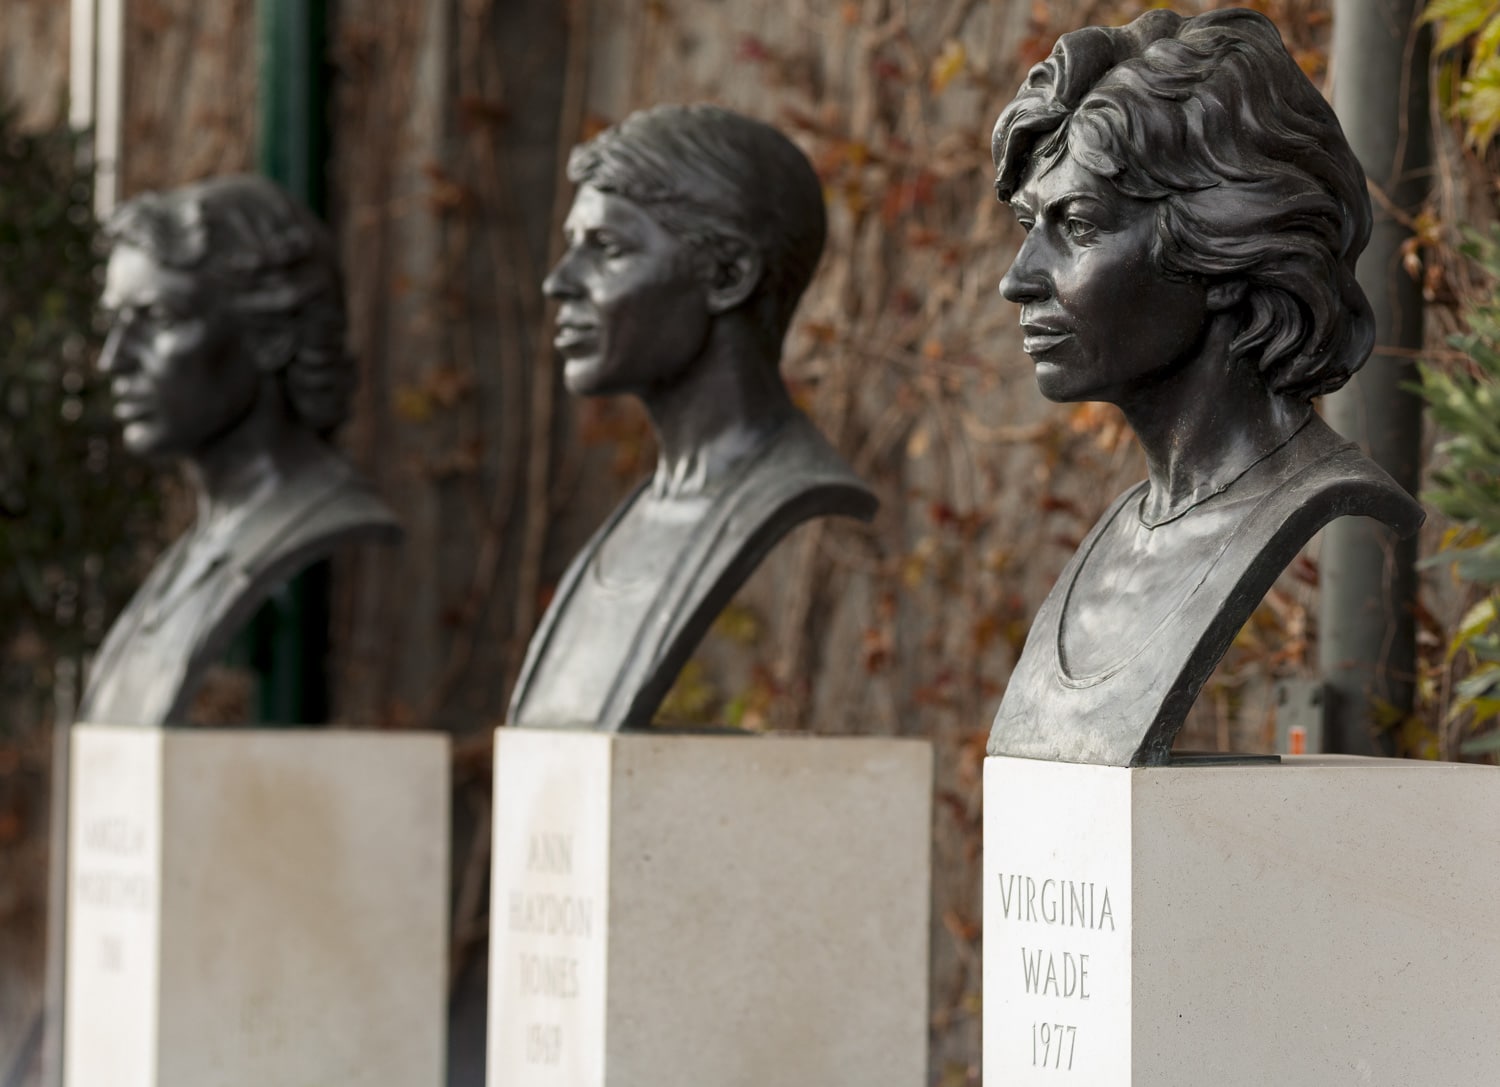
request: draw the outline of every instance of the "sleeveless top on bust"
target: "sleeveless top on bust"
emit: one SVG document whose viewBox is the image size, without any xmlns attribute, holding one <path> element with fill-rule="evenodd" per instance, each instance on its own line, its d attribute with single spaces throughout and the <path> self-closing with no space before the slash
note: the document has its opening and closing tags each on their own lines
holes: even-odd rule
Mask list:
<svg viewBox="0 0 1500 1087">
<path fill-rule="evenodd" d="M 1169 761 L 1171 745 L 1202 686 L 1238 632 L 1286 566 L 1321 527 L 1341 515 L 1374 517 L 1406 537 L 1417 530 L 1424 516 L 1420 507 L 1392 478 L 1314 416 L 1285 445 L 1197 509 L 1208 512 L 1239 503 L 1249 507 L 1178 608 L 1150 630 L 1121 630 L 1119 643 L 1126 647 L 1104 668 L 1087 677 L 1068 673 L 1061 654 L 1063 618 L 1072 589 L 1096 544 L 1117 516 L 1134 516 L 1147 484 L 1138 484 L 1116 500 L 1074 554 L 1038 612 L 993 723 L 987 754 L 1106 765 L 1161 765 Z"/>
</svg>

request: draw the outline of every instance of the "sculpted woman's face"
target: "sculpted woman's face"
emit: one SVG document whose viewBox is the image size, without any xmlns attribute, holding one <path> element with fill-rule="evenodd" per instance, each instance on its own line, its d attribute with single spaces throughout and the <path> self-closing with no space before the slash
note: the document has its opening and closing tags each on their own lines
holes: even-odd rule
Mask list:
<svg viewBox="0 0 1500 1087">
<path fill-rule="evenodd" d="M 631 200 L 584 185 L 579 189 L 565 224 L 567 250 L 543 283 L 545 294 L 559 302 L 555 345 L 565 360 L 564 383 L 574 395 L 639 394 L 675 381 L 699 357 L 707 340 L 710 318 L 706 289 L 690 248 Z"/>
<path fill-rule="evenodd" d="M 122 427 L 125 447 L 137 455 L 153 457 L 194 456 L 249 415 L 259 396 L 262 378 L 252 358 L 242 322 L 228 309 L 227 300 L 202 286 L 195 275 L 161 265 L 139 247 L 119 243 L 109 257 L 102 306 L 111 318 L 111 326 L 98 366 L 111 380 L 115 417 Z"/>
<path fill-rule="evenodd" d="M 1119 404 L 1130 401 L 1197 356 L 1208 328 L 1210 311 L 1205 285 L 1166 278 L 1151 255 L 1157 219 L 1156 204 L 1127 196 L 1065 155 L 1038 174 L 1034 167 L 1009 201 L 1027 236 L 999 288 L 1005 298 L 1020 305 L 1024 348 L 1034 360 L 1040 392 L 1056 402 L 1095 400 Z"/>
</svg>

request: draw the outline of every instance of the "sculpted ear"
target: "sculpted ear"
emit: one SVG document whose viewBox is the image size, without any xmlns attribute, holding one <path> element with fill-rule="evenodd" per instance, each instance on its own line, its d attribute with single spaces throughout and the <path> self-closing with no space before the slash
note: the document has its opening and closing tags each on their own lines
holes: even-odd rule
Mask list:
<svg viewBox="0 0 1500 1087">
<path fill-rule="evenodd" d="M 1212 312 L 1218 312 L 1230 309 L 1240 304 L 1245 298 L 1248 288 L 1247 282 L 1243 278 L 1212 283 L 1207 290 L 1207 307 Z"/>
<path fill-rule="evenodd" d="M 764 261 L 759 252 L 749 245 L 738 245 L 732 255 L 717 261 L 712 274 L 707 296 L 709 312 L 716 316 L 734 309 L 749 299 L 759 285 L 764 273 Z"/>
</svg>

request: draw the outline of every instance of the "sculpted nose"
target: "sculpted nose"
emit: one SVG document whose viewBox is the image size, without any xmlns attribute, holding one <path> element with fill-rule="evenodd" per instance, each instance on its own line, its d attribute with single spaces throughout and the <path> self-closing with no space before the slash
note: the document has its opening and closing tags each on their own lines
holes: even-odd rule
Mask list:
<svg viewBox="0 0 1500 1087">
<path fill-rule="evenodd" d="M 999 289 L 1002 296 L 1012 303 L 1022 304 L 1043 300 L 1051 294 L 1050 281 L 1043 266 L 1035 233 L 1027 235 L 1016 257 L 1000 282 Z"/>
<path fill-rule="evenodd" d="M 549 298 L 556 300 L 563 300 L 580 297 L 581 291 L 572 273 L 572 252 L 564 253 L 558 262 L 545 278 L 542 286 L 544 294 Z"/>
</svg>

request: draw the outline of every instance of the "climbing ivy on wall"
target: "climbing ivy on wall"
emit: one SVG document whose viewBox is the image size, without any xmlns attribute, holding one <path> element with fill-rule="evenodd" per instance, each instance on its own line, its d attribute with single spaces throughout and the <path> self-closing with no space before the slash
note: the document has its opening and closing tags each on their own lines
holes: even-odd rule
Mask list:
<svg viewBox="0 0 1500 1087">
<path fill-rule="evenodd" d="M 1433 26 L 1437 93 L 1455 123 L 1454 149 L 1442 172 L 1450 181 L 1467 176 L 1476 181 L 1471 207 L 1435 207 L 1417 218 L 1407 250 L 1407 270 L 1421 278 L 1433 316 L 1454 322 L 1459 330 L 1447 338 L 1450 350 L 1433 349 L 1420 366 L 1421 390 L 1438 436 L 1424 500 L 1451 520 L 1427 566 L 1451 575 L 1443 589 L 1457 601 L 1443 620 L 1431 611 L 1424 613 L 1428 647 L 1419 679 L 1419 713 L 1403 739 L 1410 753 L 1444 757 L 1489 755 L 1500 752 L 1500 306 L 1495 293 L 1500 280 L 1500 231 L 1493 202 L 1494 138 L 1500 130 L 1500 0 L 1430 0 L 1420 20 Z M 1488 232 L 1458 228 L 1457 223 L 1491 221 Z"/>
<path fill-rule="evenodd" d="M 1500 0 L 1431 0 L 1424 9 L 1422 22 L 1434 24 L 1437 34 L 1434 50 L 1451 54 L 1441 73 L 1443 77 L 1440 85 L 1455 115 L 1464 123 L 1469 144 L 1478 149 L 1488 145 L 1500 129 Z"/>
<path fill-rule="evenodd" d="M 1433 471 L 1426 499 L 1454 520 L 1433 563 L 1451 567 L 1454 576 L 1466 584 L 1471 599 L 1444 647 L 1444 665 L 1455 666 L 1444 721 L 1460 735 L 1459 752 L 1469 754 L 1500 752 L 1500 590 L 1500 303 L 1492 292 L 1500 279 L 1500 227 L 1492 227 L 1490 235 L 1471 234 L 1462 252 L 1486 274 L 1488 289 L 1462 309 L 1467 329 L 1450 340 L 1463 357 L 1457 364 L 1426 363 L 1421 369 L 1422 390 L 1433 420 L 1444 435 L 1437 446 L 1439 465 Z"/>
</svg>

